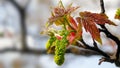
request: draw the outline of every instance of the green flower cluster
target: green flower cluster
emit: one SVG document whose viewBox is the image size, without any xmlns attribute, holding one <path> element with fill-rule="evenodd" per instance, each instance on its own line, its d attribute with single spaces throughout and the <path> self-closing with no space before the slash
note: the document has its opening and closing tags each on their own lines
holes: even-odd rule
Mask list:
<svg viewBox="0 0 120 68">
<path fill-rule="evenodd" d="M 66 47 L 69 43 L 67 39 L 67 37 L 69 33 L 67 30 L 62 30 L 58 32 L 61 37 L 62 35 L 62 38 L 61 39 L 57 39 L 55 35 L 55 34 L 51 36 L 46 45 L 46 49 L 48 50 L 52 48 L 51 47 L 55 46 L 55 52 L 54 61 L 55 61 L 57 65 L 62 65 L 64 62 L 65 57 L 64 59 L 64 57 L 66 49 Z"/>
<path fill-rule="evenodd" d="M 64 62 L 64 58 L 65 60 L 64 55 L 65 55 L 66 47 L 68 44 L 67 35 L 70 33 L 66 31 L 63 31 L 62 34 L 63 34 L 63 38 L 61 40 L 57 40 L 55 41 L 56 43 L 55 52 L 54 61 L 55 61 L 57 65 L 62 65 Z"/>
</svg>

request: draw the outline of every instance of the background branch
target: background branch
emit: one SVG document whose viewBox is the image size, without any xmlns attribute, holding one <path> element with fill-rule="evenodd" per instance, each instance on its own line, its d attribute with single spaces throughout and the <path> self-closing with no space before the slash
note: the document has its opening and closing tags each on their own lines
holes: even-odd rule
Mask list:
<svg viewBox="0 0 120 68">
<path fill-rule="evenodd" d="M 38 49 L 40 50 L 31 49 L 24 51 L 19 49 L 13 48 L 5 48 L 7 49 L 0 50 L 0 53 L 13 52 L 15 52 L 27 54 L 35 54 L 36 55 L 47 54 L 47 53 L 46 49 L 40 49 L 42 50 Z M 94 51 L 83 49 L 76 48 L 74 47 L 70 47 L 72 48 L 68 48 L 66 51 L 67 55 L 69 53 L 79 55 L 89 56 L 96 55 L 102 55 Z M 51 54 L 53 54 L 52 52 Z"/>
<path fill-rule="evenodd" d="M 26 37 L 27 33 L 25 32 L 27 32 L 26 27 L 26 22 L 25 24 L 26 18 L 26 8 L 22 8 L 21 6 L 17 4 L 15 0 L 6 0 L 9 1 L 11 4 L 12 2 L 12 4 L 17 10 L 20 16 L 20 20 L 21 32 L 21 38 L 22 36 L 21 40 L 22 46 L 23 51 L 29 50 L 28 49 L 26 41 Z"/>
</svg>

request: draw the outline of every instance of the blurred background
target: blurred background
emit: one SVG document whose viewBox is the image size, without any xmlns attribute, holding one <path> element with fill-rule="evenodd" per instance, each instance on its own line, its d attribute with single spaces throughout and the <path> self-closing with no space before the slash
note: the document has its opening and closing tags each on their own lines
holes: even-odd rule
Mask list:
<svg viewBox="0 0 120 68">
<path fill-rule="evenodd" d="M 97 55 L 85 55 L 87 54 L 86 52 L 83 56 L 82 52 L 79 52 L 80 48 L 71 48 L 73 52 L 74 53 L 67 53 L 65 56 L 66 59 L 64 64 L 61 66 L 57 66 L 54 62 L 53 55 L 47 54 L 46 53 L 45 48 L 45 44 L 49 37 L 45 35 L 40 35 L 40 32 L 45 29 L 45 24 L 49 17 L 52 9 L 50 8 L 54 8 L 57 5 L 59 0 L 13 0 L 0 0 L 0 68 L 75 68 L 117 68 L 114 64 L 108 63 L 105 62 L 100 65 L 98 65 L 99 59 L 103 56 Z M 100 11 L 99 0 L 62 0 L 64 5 L 66 6 L 70 4 L 71 3 L 73 3 L 73 6 L 80 6 L 80 8 L 72 14 L 74 15 L 72 16 L 80 16 L 78 15 L 80 11 L 88 11 L 100 13 Z M 119 24 L 120 25 L 119 21 L 115 20 L 114 17 L 116 9 L 120 7 L 120 0 L 104 0 L 105 3 L 106 13 L 112 21 L 114 21 L 118 26 L 115 27 L 113 26 L 106 25 L 106 26 L 113 34 L 119 38 L 120 38 L 120 28 Z M 99 46 L 99 48 L 100 48 L 106 52 L 115 53 L 116 51 L 116 44 L 111 40 L 106 38 L 104 34 L 101 33 L 103 44 L 103 46 Z M 92 42 L 91 38 L 89 34 L 84 32 L 84 36 L 83 37 L 85 41 L 87 41 L 88 44 L 92 44 Z M 24 40 L 28 48 L 32 50 L 32 51 L 24 53 L 25 52 L 21 53 L 20 50 L 24 47 L 23 42 Z M 22 13 L 21 14 L 19 9 L 22 9 L 26 12 L 20 11 L 24 13 Z M 22 28 L 24 28 L 24 24 L 26 29 L 23 30 Z M 25 17 L 24 19 L 21 19 L 21 17 Z M 25 23 L 21 23 L 22 21 L 21 20 L 25 21 L 23 22 Z M 21 38 L 22 35 L 26 35 L 24 36 Z M 27 36 L 26 37 L 26 38 L 23 37 Z M 24 32 L 25 30 L 25 34 Z"/>
</svg>

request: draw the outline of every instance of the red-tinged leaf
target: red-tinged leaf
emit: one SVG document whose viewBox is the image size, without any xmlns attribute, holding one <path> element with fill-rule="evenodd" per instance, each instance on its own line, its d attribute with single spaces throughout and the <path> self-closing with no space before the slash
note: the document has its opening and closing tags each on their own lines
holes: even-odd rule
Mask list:
<svg viewBox="0 0 120 68">
<path fill-rule="evenodd" d="M 79 8 L 79 6 L 75 7 L 68 7 L 66 13 L 70 14 L 71 13 Z"/>
<path fill-rule="evenodd" d="M 72 44 L 72 43 L 74 40 L 76 35 L 75 32 L 71 32 L 67 38 L 68 39 L 70 44 Z"/>
<path fill-rule="evenodd" d="M 82 22 L 80 21 L 82 21 L 80 17 L 77 17 L 76 19 L 78 23 L 77 36 L 78 34 L 81 38 L 82 34 Z"/>
<path fill-rule="evenodd" d="M 80 19 L 76 19 L 78 22 L 79 20 L 78 25 L 76 23 L 77 28 L 75 32 L 71 32 L 68 37 L 67 39 L 68 39 L 70 44 L 75 44 L 78 39 L 79 41 L 82 37 L 82 25 L 80 21 Z M 72 29 L 68 27 L 69 30 L 73 30 Z"/>
<path fill-rule="evenodd" d="M 66 8 L 64 6 L 61 0 L 60 0 L 57 7 L 56 6 L 52 12 L 51 11 L 51 16 L 48 21 L 50 24 L 49 25 L 53 24 L 54 23 L 56 24 L 54 25 L 60 26 L 58 25 L 63 25 L 65 23 L 65 19 L 63 22 L 63 18 L 67 15 L 69 15 L 74 11 L 80 7 L 72 7 L 71 5 Z M 70 18 L 71 18 L 71 17 L 70 16 Z"/>
<path fill-rule="evenodd" d="M 91 18 L 82 18 L 81 21 L 82 19 L 82 23 L 84 27 L 87 32 L 91 32 L 90 33 L 93 39 L 97 41 L 101 44 L 102 44 L 101 38 L 100 37 L 100 33 L 96 25 L 95 24 L 93 19 Z"/>
<path fill-rule="evenodd" d="M 57 34 L 55 34 L 56 38 L 59 40 L 63 39 L 61 38 L 63 37 Z"/>
<path fill-rule="evenodd" d="M 102 25 L 107 24 L 116 26 L 116 24 L 109 20 L 106 14 L 101 14 L 103 13 L 97 14 L 99 13 L 93 13 L 85 11 L 86 12 L 80 12 L 80 16 L 86 18 L 92 18 L 94 23 Z"/>
<path fill-rule="evenodd" d="M 70 31 L 71 30 L 73 29 L 69 26 L 67 25 L 66 24 L 66 29 Z"/>
<path fill-rule="evenodd" d="M 72 26 L 76 31 L 78 27 L 77 28 L 77 24 L 73 18 L 74 17 L 72 17 L 69 15 L 67 15 L 67 18 L 70 23 L 71 27 Z"/>
</svg>

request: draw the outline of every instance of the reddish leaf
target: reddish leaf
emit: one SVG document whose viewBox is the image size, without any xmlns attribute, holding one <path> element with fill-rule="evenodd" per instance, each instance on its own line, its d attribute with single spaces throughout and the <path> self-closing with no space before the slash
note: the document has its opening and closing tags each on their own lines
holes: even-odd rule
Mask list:
<svg viewBox="0 0 120 68">
<path fill-rule="evenodd" d="M 93 13 L 85 11 L 86 12 L 80 12 L 80 16 L 86 18 L 92 18 L 93 22 L 97 24 L 103 25 L 107 23 L 107 24 L 111 25 L 115 25 L 116 27 L 116 24 L 115 24 L 111 21 L 108 19 L 108 17 L 104 14 Z"/>
<path fill-rule="evenodd" d="M 72 44 L 74 39 L 75 39 L 75 35 L 76 37 L 75 32 L 71 32 L 67 38 L 68 39 L 70 44 Z"/>
<path fill-rule="evenodd" d="M 76 26 L 76 31 L 75 32 L 71 32 L 68 37 L 69 43 L 71 44 L 75 44 L 76 42 L 76 40 L 80 40 L 82 37 L 82 25 L 79 18 L 76 18 L 76 19 L 78 22 L 79 23 L 74 25 Z M 71 27 L 69 27 L 67 28 L 70 30 L 73 30 L 69 28 Z M 75 23 L 75 21 L 73 22 Z"/>
<path fill-rule="evenodd" d="M 97 24 L 95 24 L 93 19 L 89 17 L 84 17 L 86 18 L 82 17 L 84 18 L 79 18 L 79 21 L 83 24 L 84 27 L 87 32 L 90 32 L 91 35 L 93 39 L 94 39 L 100 43 L 101 45 L 102 43 L 100 36 L 100 33 L 96 25 Z M 81 20 L 82 21 L 80 21 L 80 20 Z"/>
<path fill-rule="evenodd" d="M 77 30 L 77 24 L 73 18 L 74 17 L 72 17 L 69 15 L 67 15 L 67 18 L 70 23 L 71 26 L 76 30 Z"/>
<path fill-rule="evenodd" d="M 63 37 L 58 34 L 55 34 L 56 38 L 59 40 L 63 39 L 61 38 Z"/>
<path fill-rule="evenodd" d="M 81 22 L 81 18 L 79 17 L 76 18 L 77 21 L 78 23 L 77 35 L 79 35 L 79 37 L 82 37 L 82 22 Z M 77 37 L 78 37 L 78 36 Z"/>
<path fill-rule="evenodd" d="M 66 8 L 64 6 L 62 3 L 62 1 L 59 1 L 59 2 L 58 6 L 53 9 L 55 10 L 51 12 L 51 16 L 48 21 L 49 22 L 49 26 L 50 25 L 54 23 L 58 26 L 63 24 L 64 23 L 65 23 L 63 20 L 66 15 L 69 15 L 74 11 L 80 7 L 72 7 L 71 5 Z"/>
</svg>

